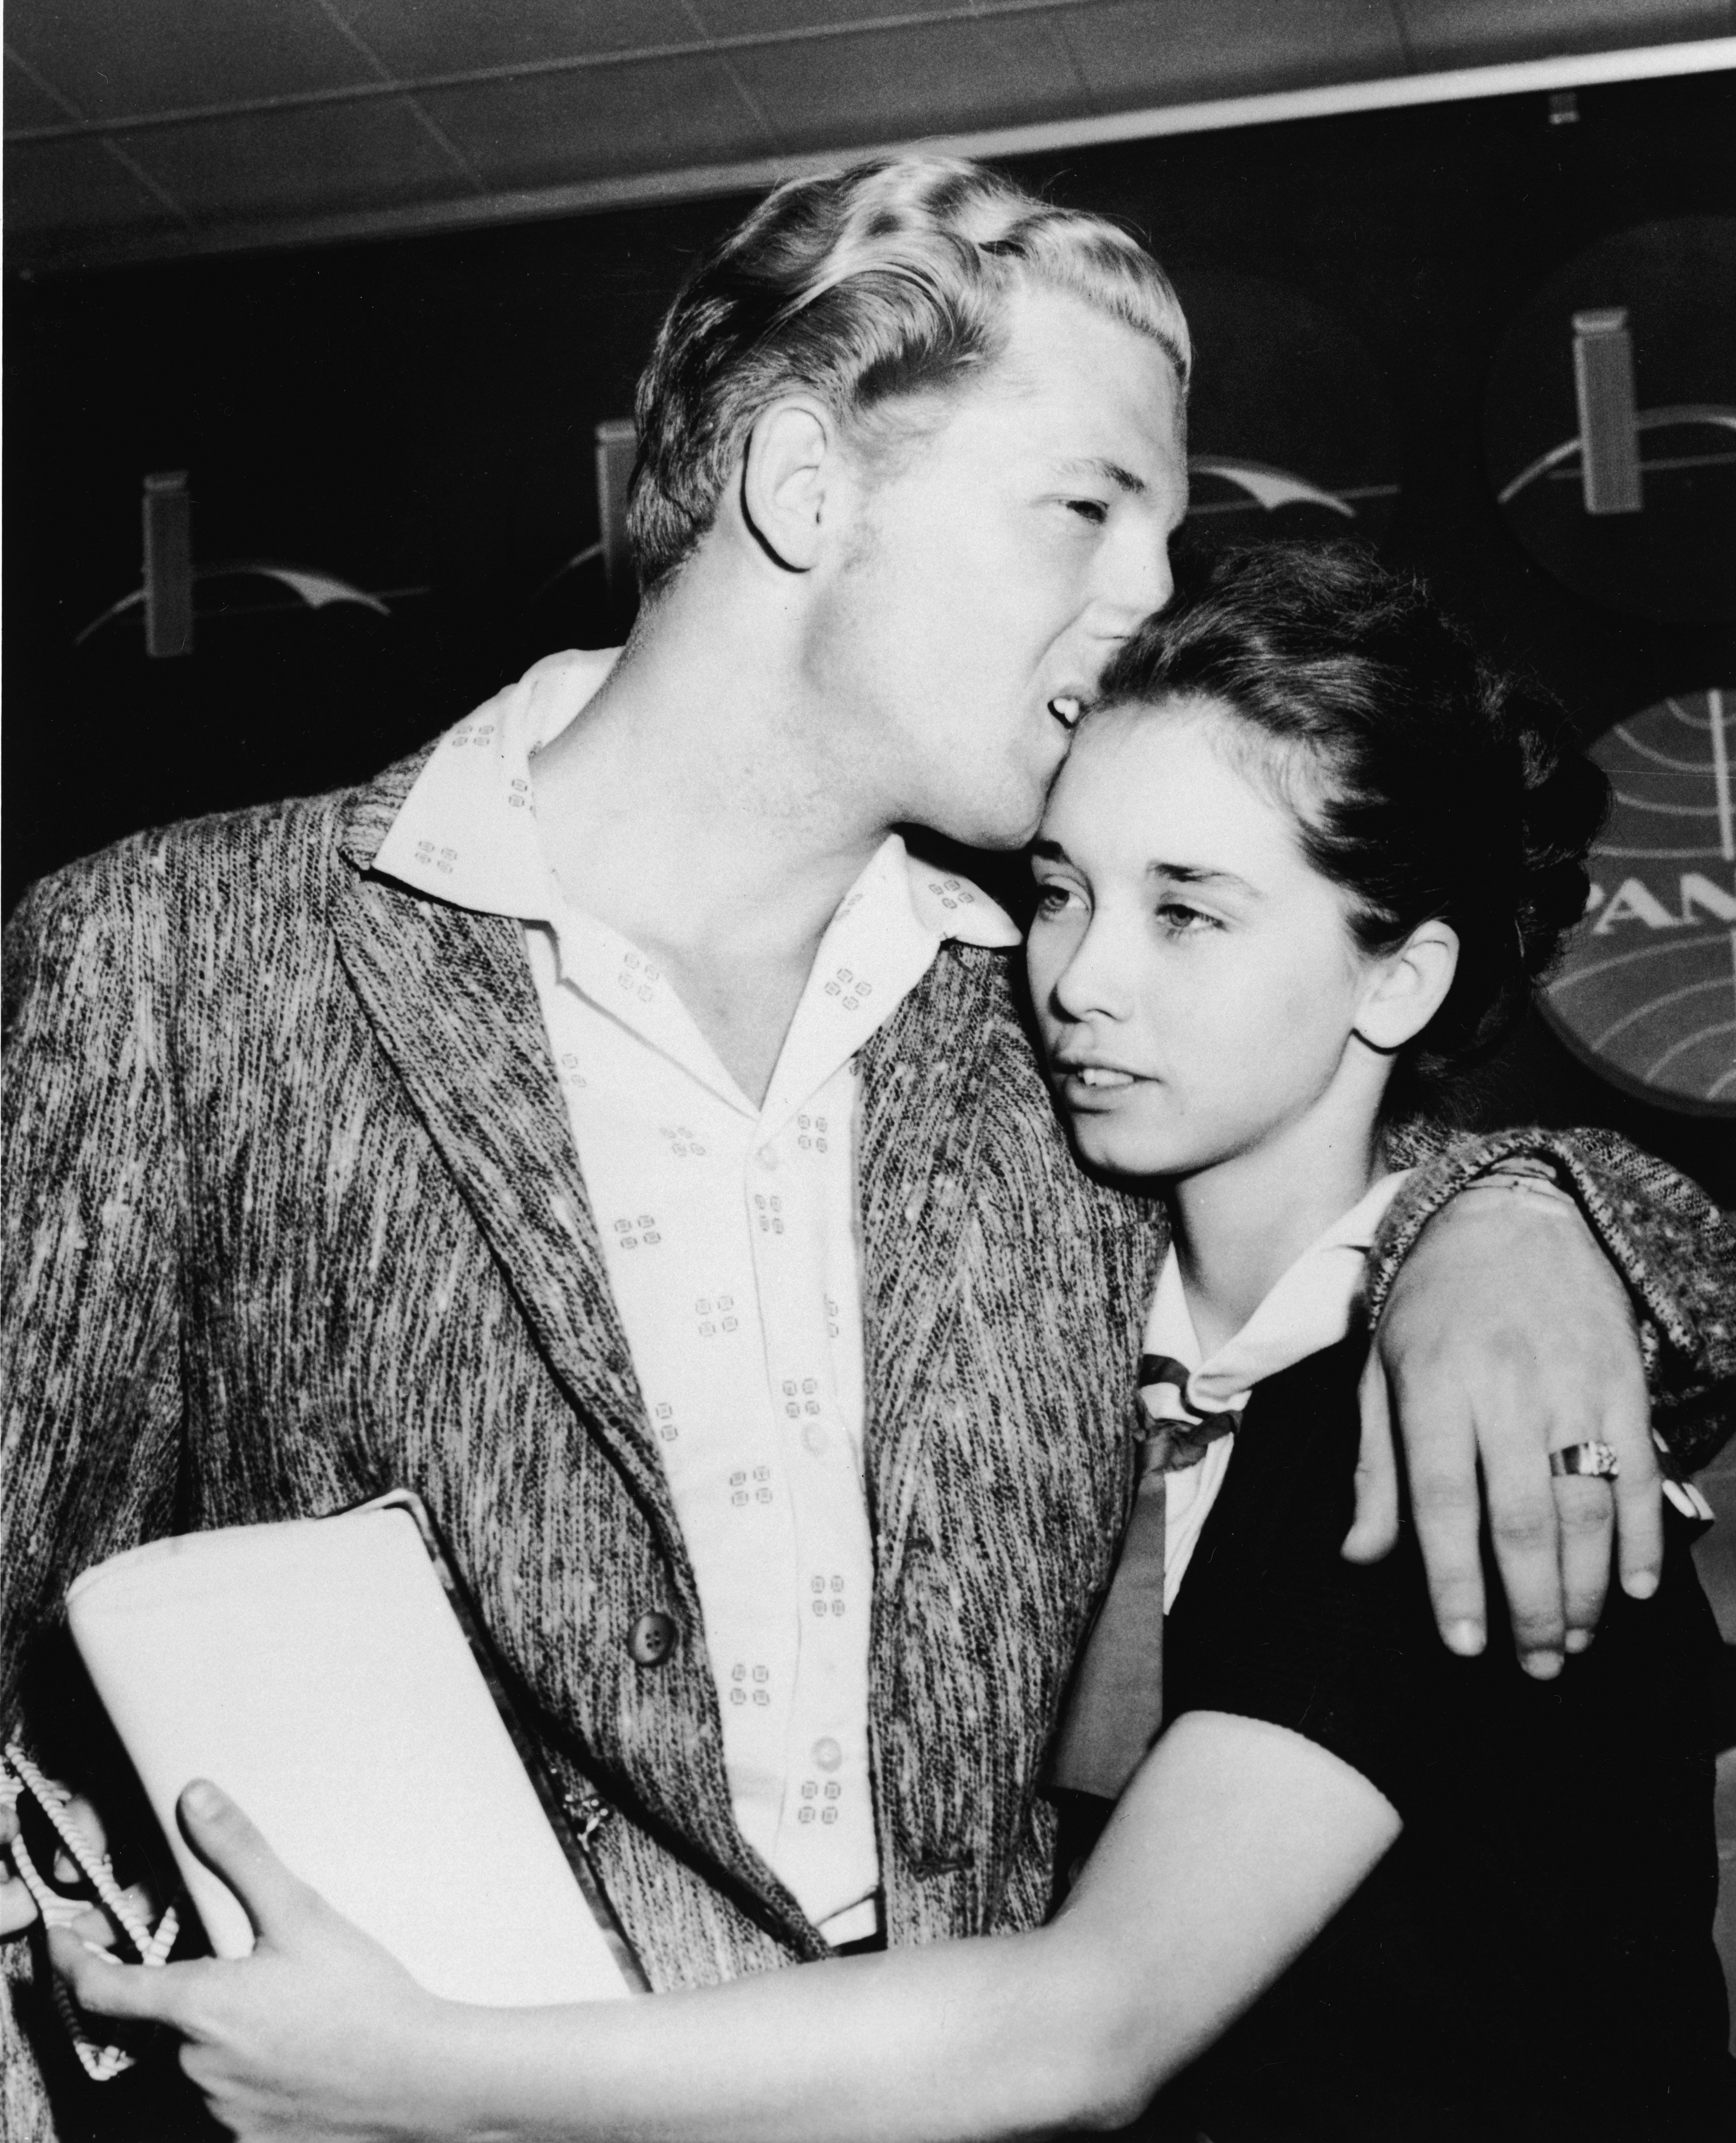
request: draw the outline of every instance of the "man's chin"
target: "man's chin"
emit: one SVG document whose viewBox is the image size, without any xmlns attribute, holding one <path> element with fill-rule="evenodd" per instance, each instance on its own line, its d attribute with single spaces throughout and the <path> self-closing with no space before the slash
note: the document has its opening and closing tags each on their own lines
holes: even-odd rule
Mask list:
<svg viewBox="0 0 1736 2143">
<path fill-rule="evenodd" d="M 974 770 L 976 779 L 932 809 L 920 821 L 928 830 L 962 846 L 989 851 L 1015 852 L 1029 845 L 1037 834 L 1061 760 L 1039 767 L 999 762 L 1000 781 L 990 786 L 997 767 L 993 757 L 986 755 L 986 763 Z"/>
<path fill-rule="evenodd" d="M 951 814 L 953 823 L 932 829 L 963 846 L 993 852 L 1016 852 L 1027 847 L 1038 835 L 1046 804 L 1046 794 L 1034 799 L 1007 799 L 1002 806 L 984 807 L 981 801 L 971 812 Z"/>
</svg>

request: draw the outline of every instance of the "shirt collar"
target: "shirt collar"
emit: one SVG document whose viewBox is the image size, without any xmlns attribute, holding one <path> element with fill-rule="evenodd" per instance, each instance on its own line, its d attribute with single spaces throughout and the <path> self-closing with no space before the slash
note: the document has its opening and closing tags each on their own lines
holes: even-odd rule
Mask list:
<svg viewBox="0 0 1736 2143">
<path fill-rule="evenodd" d="M 1341 1340 L 1348 1330 L 1366 1259 L 1387 1210 L 1411 1171 L 1388 1173 L 1304 1250 L 1277 1280 L 1241 1329 L 1208 1359 L 1204 1355 L 1186 1302 L 1176 1250 L 1172 1243 L 1160 1274 L 1147 1324 L 1143 1348 L 1148 1354 L 1168 1356 L 1190 1371 L 1185 1400 L 1195 1413 L 1241 1410 L 1254 1383 Z"/>
<path fill-rule="evenodd" d="M 564 730 L 604 682 L 621 651 L 568 651 L 547 657 L 448 731 L 432 753 L 376 853 L 374 869 L 453 905 L 531 922 L 554 923 L 568 912 L 536 834 L 529 758 Z M 912 916 L 939 942 L 948 938 L 986 948 L 1014 946 L 1021 935 L 1001 907 L 967 879 L 909 855 L 899 837 L 893 834 L 840 905 L 833 926 L 844 923 L 868 892 L 889 852 L 906 875 Z"/>
</svg>

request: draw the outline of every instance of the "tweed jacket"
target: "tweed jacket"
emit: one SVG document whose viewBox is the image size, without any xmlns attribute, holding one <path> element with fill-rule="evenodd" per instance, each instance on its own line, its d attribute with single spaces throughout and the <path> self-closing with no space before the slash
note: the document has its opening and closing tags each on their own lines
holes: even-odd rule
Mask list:
<svg viewBox="0 0 1736 2143">
<path fill-rule="evenodd" d="M 8 931 L 8 1398 L 4 1599 L 7 1705 L 70 1577 L 93 1561 L 163 1532 L 327 1512 L 401 1482 L 427 1499 L 475 1594 L 550 1762 L 579 1804 L 607 1810 L 591 1841 L 602 1880 L 657 1986 L 702 1982 L 819 1953 L 820 1938 L 734 1824 L 698 1597 L 605 1273 L 517 926 L 411 890 L 369 868 L 425 755 L 361 789 L 138 835 L 33 888 Z M 953 943 L 864 1052 L 858 1156 L 868 1408 L 866 1467 L 878 1571 L 871 1641 L 872 1733 L 887 1930 L 895 1944 L 1034 1923 L 1047 1903 L 1051 1831 L 1040 1768 L 1073 1658 L 1110 1567 L 1127 1487 L 1130 1371 L 1165 1240 L 1157 1208 L 1092 1182 L 1075 1165 L 1035 1064 L 1007 954 Z M 1547 1150 L 1562 1160 L 1645 1311 L 1657 1388 L 1692 1456 L 1719 1438 L 1734 1348 L 1717 1289 L 1732 1274 L 1730 1240 L 1693 1188 L 1610 1139 L 1531 1133 L 1442 1147 L 1388 1219 L 1376 1292 L 1428 1213 L 1496 1152 Z M 651 1608 L 671 1614 L 680 1634 L 664 1663 L 636 1663 L 626 1633 Z"/>
</svg>

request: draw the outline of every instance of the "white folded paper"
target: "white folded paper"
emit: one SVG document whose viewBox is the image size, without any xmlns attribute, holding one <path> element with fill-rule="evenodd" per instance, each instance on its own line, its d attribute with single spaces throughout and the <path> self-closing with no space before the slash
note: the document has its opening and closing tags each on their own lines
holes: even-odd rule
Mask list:
<svg viewBox="0 0 1736 2143">
<path fill-rule="evenodd" d="M 253 1931 L 235 1896 L 191 1853 L 180 1834 L 174 1804 L 190 1779 L 209 1777 L 239 1801 L 289 1866 L 393 1953 L 431 1992 L 453 1999 L 505 2007 L 614 1998 L 632 1991 L 538 1799 L 413 1519 L 403 1507 L 368 1507 L 334 1517 L 196 1533 L 151 1542 L 87 1571 L 68 1591 L 68 1616 L 74 1640 L 171 1844 L 215 1951 L 225 1957 L 250 1952 Z"/>
</svg>

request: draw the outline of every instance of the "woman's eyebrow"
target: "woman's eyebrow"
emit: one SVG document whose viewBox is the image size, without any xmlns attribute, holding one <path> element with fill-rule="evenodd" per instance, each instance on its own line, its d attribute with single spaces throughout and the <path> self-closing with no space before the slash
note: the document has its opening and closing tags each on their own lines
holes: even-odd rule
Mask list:
<svg viewBox="0 0 1736 2143">
<path fill-rule="evenodd" d="M 1145 874 L 1185 884 L 1219 886 L 1242 892 L 1258 900 L 1265 897 L 1259 888 L 1235 873 L 1209 867 L 1156 860 L 1147 864 Z"/>
<path fill-rule="evenodd" d="M 1066 864 L 1071 863 L 1065 849 L 1059 842 L 1048 839 L 1040 839 L 1031 844 L 1030 854 L 1033 860 L 1046 860 Z"/>
</svg>

